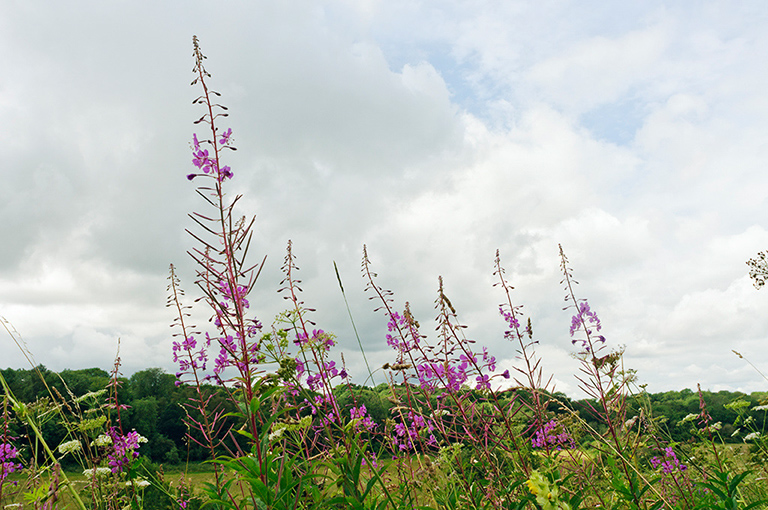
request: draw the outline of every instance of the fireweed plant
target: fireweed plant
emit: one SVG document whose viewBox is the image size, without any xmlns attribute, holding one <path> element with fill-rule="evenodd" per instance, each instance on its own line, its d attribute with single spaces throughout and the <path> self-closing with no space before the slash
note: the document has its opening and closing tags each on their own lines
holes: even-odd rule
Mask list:
<svg viewBox="0 0 768 510">
<path fill-rule="evenodd" d="M 353 384 L 333 334 L 312 321 L 314 310 L 303 302 L 297 255 L 288 240 L 279 293 L 286 308 L 267 326 L 255 314 L 248 301 L 267 259 L 249 263 L 254 219 L 236 215 L 240 196 L 229 196 L 227 187 L 236 174 L 223 160 L 234 147 L 233 130 L 220 126 L 228 112 L 211 88 L 198 38 L 193 39 L 194 85 L 202 90 L 193 103 L 203 109 L 191 142 L 193 171 L 188 175 L 207 210 L 191 213 L 193 246 L 188 252 L 196 266 L 196 284 L 211 320 L 206 328 L 196 326 L 175 266 L 170 267 L 167 304 L 174 312 L 171 352 L 176 368 L 176 385 L 192 388 L 183 406 L 187 444 L 206 450 L 213 472 L 200 495 L 187 478 L 174 488 L 142 456 L 142 431 L 122 429 L 126 407 L 121 401 L 120 358 L 116 359 L 110 383 L 103 390 L 82 395 L 48 386 L 49 398 L 28 405 L 17 400 L 2 375 L 4 426 L 0 435 L 0 503 L 5 507 L 107 509 L 139 508 L 296 509 L 517 509 L 576 510 L 580 508 L 641 509 L 734 509 L 765 508 L 766 483 L 764 423 L 768 406 L 735 401 L 728 408 L 739 416 L 736 433 L 751 450 L 747 455 L 729 450 L 707 410 L 701 391 L 699 412 L 685 418 L 699 437 L 695 445 L 674 442 L 649 404 L 648 394 L 634 385 L 634 371 L 623 368 L 623 349 L 605 336 L 599 314 L 587 300 L 577 295 L 577 281 L 561 246 L 560 267 L 580 390 L 590 397 L 577 405 L 561 401 L 544 369 L 532 323 L 515 299 L 497 250 L 492 269 L 500 299 L 499 319 L 516 361 L 512 369 L 500 370 L 496 356 L 471 338 L 439 276 L 435 301 L 435 335 L 426 336 L 408 301 L 398 304 L 394 293 L 380 284 L 367 248 L 363 246 L 361 273 L 375 313 L 383 315 L 381 340 L 391 349 L 391 358 L 379 370 L 387 382 L 371 389 Z M 56 447 L 49 446 L 40 430 L 51 419 L 63 424 L 67 434 Z M 61 469 L 62 461 L 76 461 L 83 471 L 77 484 Z M 12 338 L 27 355 L 18 335 L 2 322 Z"/>
</svg>

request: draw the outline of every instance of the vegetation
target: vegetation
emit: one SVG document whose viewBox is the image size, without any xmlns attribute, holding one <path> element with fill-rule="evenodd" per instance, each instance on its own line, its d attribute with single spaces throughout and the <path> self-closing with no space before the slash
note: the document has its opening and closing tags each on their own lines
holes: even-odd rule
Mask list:
<svg viewBox="0 0 768 510">
<path fill-rule="evenodd" d="M 186 297 L 172 265 L 169 278 L 168 305 L 174 314 L 172 352 L 179 371 L 173 376 L 154 368 L 121 378 L 119 356 L 110 372 L 94 369 L 54 373 L 43 368 L 1 371 L 4 427 L 0 439 L 0 502 L 7 507 L 293 509 L 581 509 L 744 509 L 764 507 L 768 496 L 765 427 L 768 393 L 751 394 L 686 390 L 652 395 L 634 385 L 635 373 L 623 367 L 623 351 L 604 335 L 599 315 L 579 293 L 567 257 L 560 247 L 561 270 L 580 387 L 590 398 L 576 402 L 550 390 L 531 324 L 515 301 L 498 252 L 494 264 L 500 318 L 520 363 L 515 371 L 498 371 L 495 356 L 464 335 L 464 327 L 440 280 L 435 301 L 437 341 L 426 339 L 407 302 L 398 307 L 393 292 L 381 286 L 367 249 L 363 246 L 362 271 L 370 298 L 387 322 L 386 342 L 393 349 L 393 361 L 384 365 L 386 382 L 374 388 L 351 384 L 346 368 L 331 359 L 335 338 L 312 322 L 312 310 L 302 300 L 296 257 L 289 240 L 280 293 L 288 305 L 269 327 L 253 316 L 248 300 L 264 264 L 249 262 L 253 219 L 239 218 L 234 211 L 240 197 L 229 198 L 224 189 L 234 172 L 222 162 L 225 151 L 234 149 L 231 130 L 217 127 L 226 110 L 215 101 L 198 41 L 194 37 L 195 81 L 203 92 L 194 102 L 205 109 L 199 121 L 210 133 L 192 138 L 195 172 L 187 176 L 210 211 L 192 214 L 194 246 L 189 253 L 197 266 L 197 286 L 211 314 L 209 330 L 192 325 Z M 164 467 L 203 459 L 211 469 L 204 481 L 189 474 L 172 484 Z M 9 324 L 2 323 L 18 346 L 22 342 Z"/>
</svg>

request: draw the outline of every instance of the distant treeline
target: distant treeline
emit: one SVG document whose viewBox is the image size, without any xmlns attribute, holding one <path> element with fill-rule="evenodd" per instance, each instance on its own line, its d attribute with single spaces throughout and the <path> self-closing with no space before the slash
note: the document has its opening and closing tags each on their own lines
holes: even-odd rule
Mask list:
<svg viewBox="0 0 768 510">
<path fill-rule="evenodd" d="M 184 384 L 177 386 L 175 377 L 158 368 L 151 368 L 134 373 L 130 378 L 118 378 L 117 403 L 128 407 L 121 410 L 119 420 L 124 431 L 135 430 L 148 439 L 148 444 L 141 446 L 141 453 L 157 463 L 176 464 L 180 462 L 206 460 L 209 454 L 194 442 L 186 440 L 185 412 L 183 405 L 195 396 L 195 388 Z M 44 407 L 51 402 L 50 389 L 57 404 L 107 388 L 112 381 L 110 374 L 100 368 L 64 370 L 57 374 L 41 365 L 34 369 L 9 369 L 0 370 L 16 398 L 25 403 L 38 403 Z M 638 415 L 662 429 L 670 440 L 680 442 L 696 440 L 691 431 L 699 419 L 691 419 L 681 424 L 686 416 L 701 414 L 699 393 L 685 389 L 652 394 L 642 393 L 629 400 L 628 419 Z M 721 422 L 720 434 L 724 442 L 740 442 L 742 436 L 735 433 L 740 425 L 737 411 L 731 403 L 742 400 L 741 409 L 753 418 L 757 430 L 765 431 L 766 411 L 750 411 L 754 407 L 768 404 L 768 392 L 745 393 L 724 391 L 715 392 L 703 391 L 702 397 L 713 423 Z M 375 387 L 340 385 L 333 390 L 341 407 L 348 410 L 353 406 L 365 405 L 371 418 L 382 425 L 390 416 L 390 409 L 397 404 L 390 389 L 385 383 Z M 572 400 L 562 393 L 550 394 L 549 411 L 564 418 L 576 412 L 590 426 L 599 432 L 603 427 L 589 412 L 590 400 Z M 50 413 L 51 419 L 43 423 L 43 434 L 50 445 L 60 444 L 67 436 L 67 429 L 54 413 Z M 222 388 L 210 385 L 203 388 L 212 398 L 212 404 L 227 412 L 235 411 L 224 395 Z M 516 396 L 520 401 L 529 399 L 525 390 L 509 390 L 501 394 L 506 403 Z M 11 436 L 26 437 L 27 431 L 15 429 L 20 426 L 16 420 L 6 421 Z M 476 400 L 480 406 L 487 405 L 481 392 L 468 389 L 462 397 Z M 110 411 L 113 423 L 117 421 L 116 412 Z"/>
</svg>

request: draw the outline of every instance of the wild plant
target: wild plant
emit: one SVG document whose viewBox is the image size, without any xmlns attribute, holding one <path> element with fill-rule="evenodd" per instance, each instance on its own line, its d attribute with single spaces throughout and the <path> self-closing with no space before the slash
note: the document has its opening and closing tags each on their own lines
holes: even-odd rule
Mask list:
<svg viewBox="0 0 768 510">
<path fill-rule="evenodd" d="M 192 383 L 197 389 L 197 396 L 187 405 L 187 423 L 190 428 L 190 438 L 207 447 L 213 462 L 236 474 L 235 483 L 217 475 L 210 496 L 216 504 L 295 508 L 318 494 L 308 490 L 308 480 L 317 476 L 307 459 L 331 458 L 330 452 L 341 452 L 349 459 L 355 450 L 343 426 L 342 412 L 333 393 L 333 384 L 348 378 L 344 367 L 338 367 L 327 355 L 335 343 L 332 335 L 316 328 L 308 316 L 311 311 L 301 300 L 297 268 L 290 241 L 283 269 L 285 276 L 281 291 L 290 304 L 269 332 L 265 332 L 262 323 L 250 315 L 248 297 L 266 260 L 250 267 L 246 261 L 252 234 L 253 219 L 235 218 L 235 208 L 240 196 L 229 199 L 224 184 L 235 175 L 221 160 L 225 149 L 234 150 L 231 129 L 221 130 L 217 120 L 227 116 L 226 108 L 213 101 L 219 94 L 208 87 L 209 74 L 204 65 L 205 59 L 196 36 L 193 40 L 196 76 L 192 84 L 201 86 L 204 92 L 192 102 L 203 105 L 205 113 L 197 122 L 207 125 L 210 139 L 193 135 L 192 149 L 196 171 L 186 177 L 199 183 L 196 191 L 214 211 L 210 214 L 193 213 L 189 216 L 203 232 L 188 231 L 199 244 L 188 253 L 198 265 L 196 283 L 212 313 L 213 333 L 207 332 L 199 345 L 200 331 L 188 322 L 188 308 L 184 305 L 178 279 L 172 269 L 169 288 L 169 305 L 176 308 L 176 326 L 181 340 L 174 342 L 174 360 L 179 364 L 178 383 Z M 220 409 L 210 409 L 210 397 L 202 389 L 206 380 L 217 384 L 238 410 L 225 416 Z M 356 419 L 364 419 L 364 409 L 358 408 Z M 210 368 L 209 350 L 216 353 Z"/>
<path fill-rule="evenodd" d="M 471 506 L 499 507 L 524 494 L 519 488 L 531 472 L 531 446 L 520 440 L 520 436 L 536 429 L 536 418 L 531 425 L 520 411 L 530 406 L 543 422 L 545 401 L 540 397 L 540 364 L 532 356 L 532 343 L 525 341 L 518 322 L 520 308 L 512 305 L 509 292 L 511 288 L 505 281 L 498 257 L 495 270 L 505 291 L 507 303 L 499 309 L 510 328 L 506 336 L 519 342 L 521 356 L 528 370 L 518 369 L 529 379 L 532 403 L 522 402 L 519 394 L 494 388 L 493 381 L 510 379 L 510 372 L 496 373 L 496 359 L 486 349 L 476 350 L 463 332 L 466 327 L 458 321 L 456 311 L 445 291 L 442 278 L 438 278 L 438 296 L 435 302 L 438 339 L 434 344 L 419 332 L 419 323 L 413 315 L 407 302 L 402 313 L 395 311 L 392 292 L 378 286 L 367 251 L 364 246 L 362 269 L 367 282 L 366 288 L 379 303 L 376 311 L 384 311 L 388 321 L 386 341 L 396 352 L 395 360 L 385 365 L 395 405 L 392 409 L 394 428 L 389 442 L 395 453 L 424 452 L 439 452 L 442 459 L 446 452 L 452 452 L 450 472 L 455 472 L 463 493 L 460 498 Z M 403 478 L 415 479 L 414 462 L 410 462 Z M 452 496 L 444 494 L 433 494 L 436 500 L 449 501 Z M 526 331 L 530 339 L 531 329 L 529 321 Z"/>
<path fill-rule="evenodd" d="M 628 387 L 633 377 L 621 368 L 623 349 L 614 349 L 607 351 L 606 338 L 600 334 L 602 326 L 599 318 L 586 299 L 576 298 L 575 287 L 578 283 L 573 277 L 573 271 L 563 250 L 560 245 L 560 264 L 565 292 L 566 309 L 573 309 L 570 331 L 573 345 L 579 348 L 576 356 L 580 361 L 580 375 L 576 376 L 581 390 L 595 401 L 595 406 L 588 402 L 588 410 L 606 429 L 606 438 L 601 434 L 594 434 L 596 441 L 594 445 L 609 464 L 612 474 L 612 483 L 616 492 L 627 504 L 642 507 L 644 493 L 651 489 L 650 482 L 642 475 L 632 459 L 637 457 L 637 445 L 632 434 L 625 433 Z"/>
</svg>

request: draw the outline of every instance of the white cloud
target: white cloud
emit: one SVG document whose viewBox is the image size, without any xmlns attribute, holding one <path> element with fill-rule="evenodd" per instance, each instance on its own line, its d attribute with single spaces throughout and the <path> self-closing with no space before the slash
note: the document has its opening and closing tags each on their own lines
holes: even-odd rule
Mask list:
<svg viewBox="0 0 768 510">
<path fill-rule="evenodd" d="M 664 27 L 654 26 L 644 30 L 632 31 L 615 38 L 596 36 L 580 42 L 558 54 L 532 66 L 527 75 L 528 86 L 538 90 L 546 100 L 577 115 L 605 103 L 615 102 L 635 88 L 645 85 L 656 77 L 659 62 L 667 46 L 667 35 Z"/>
</svg>

